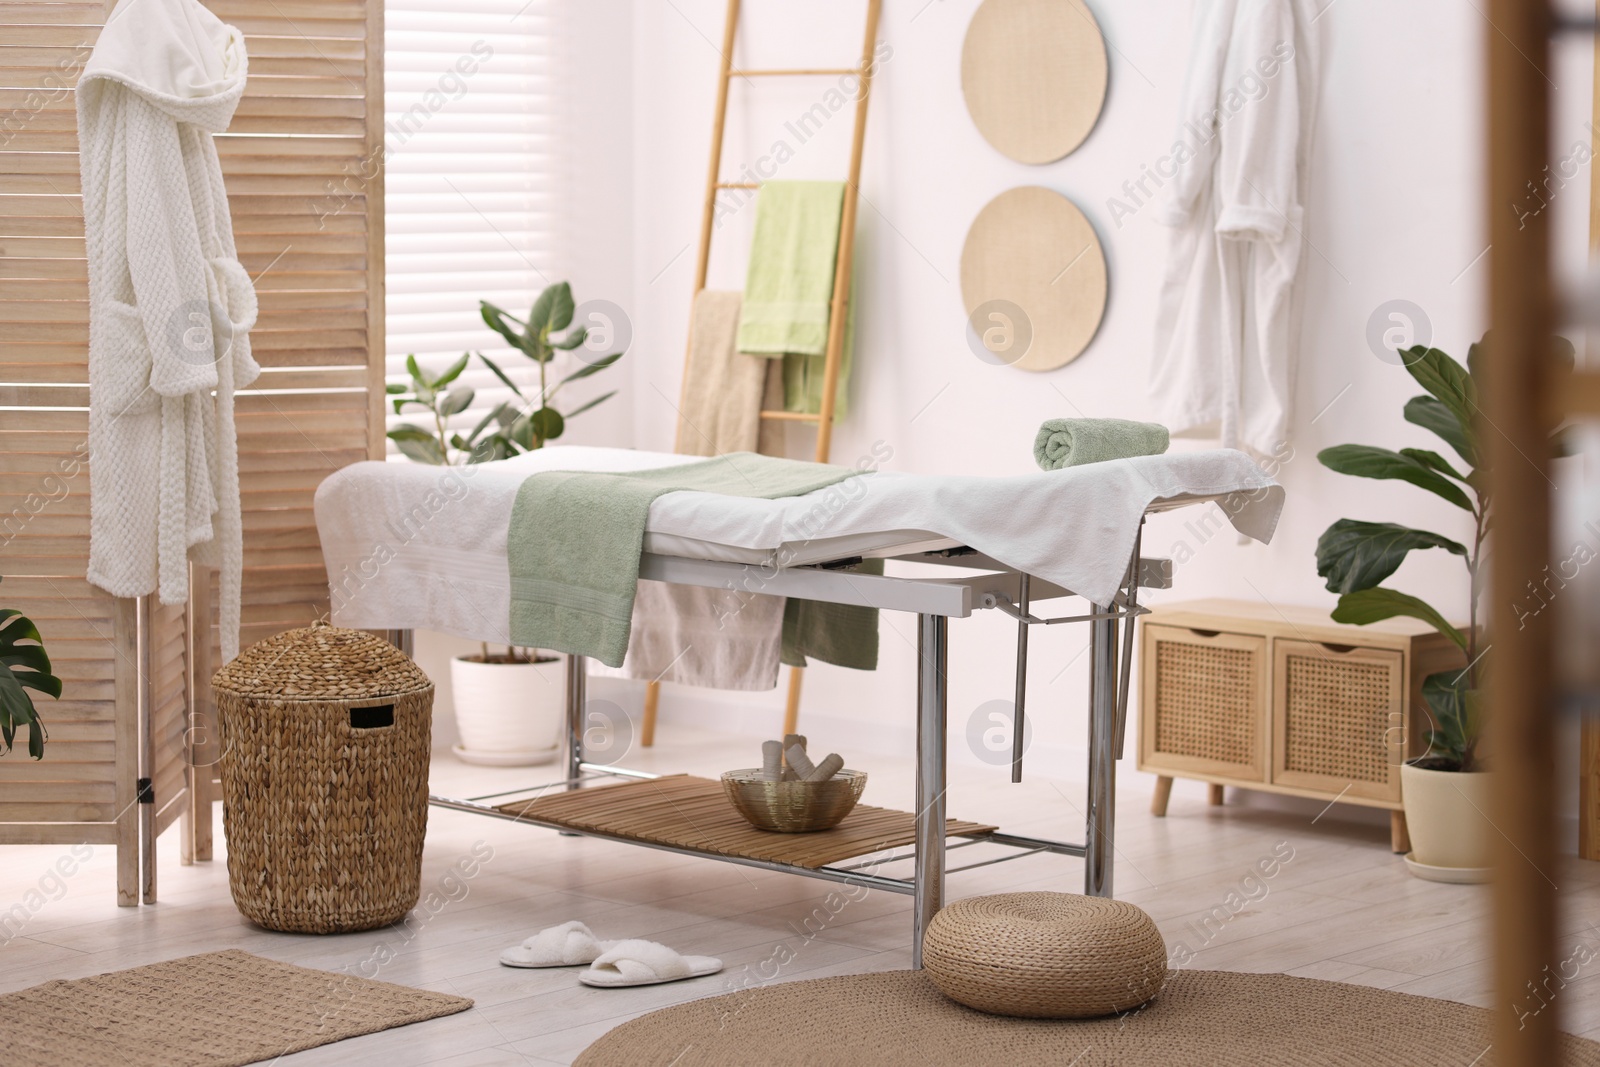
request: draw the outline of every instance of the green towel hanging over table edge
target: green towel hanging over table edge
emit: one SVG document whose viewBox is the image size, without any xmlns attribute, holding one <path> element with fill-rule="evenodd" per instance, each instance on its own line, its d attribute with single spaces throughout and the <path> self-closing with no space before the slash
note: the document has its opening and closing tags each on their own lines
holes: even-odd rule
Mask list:
<svg viewBox="0 0 1600 1067">
<path fill-rule="evenodd" d="M 590 656 L 611 667 L 621 666 L 627 650 L 645 528 L 651 503 L 664 493 L 689 490 L 766 499 L 804 495 L 863 473 L 857 469 L 733 452 L 720 457 L 653 470 L 625 472 L 541 472 L 524 479 L 514 502 L 508 539 L 511 598 L 510 636 L 514 644 Z M 784 663 L 808 653 L 822 660 L 870 669 L 876 665 L 876 611 L 857 608 L 830 624 L 828 615 L 809 618 L 811 608 L 838 607 L 793 600 L 795 623 L 785 613 Z"/>
</svg>

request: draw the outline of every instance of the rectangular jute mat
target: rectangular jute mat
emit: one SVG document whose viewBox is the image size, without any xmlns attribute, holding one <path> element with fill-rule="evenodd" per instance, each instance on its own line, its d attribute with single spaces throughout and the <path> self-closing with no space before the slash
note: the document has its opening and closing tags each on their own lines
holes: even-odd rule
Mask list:
<svg viewBox="0 0 1600 1067">
<path fill-rule="evenodd" d="M 466 1010 L 474 1003 L 469 999 L 282 963 L 230 949 L 70 981 L 56 980 L 0 997 L 0 1063 L 10 1067 L 58 1067 L 63 1064 L 105 1064 L 117 1067 L 240 1067 L 337 1041 Z"/>
<path fill-rule="evenodd" d="M 911 845 L 916 839 L 913 814 L 859 804 L 836 828 L 809 833 L 780 833 L 754 829 L 732 806 L 720 781 L 685 775 L 673 775 L 621 785 L 556 792 L 530 801 L 524 800 L 501 805 L 499 811 L 579 829 L 607 833 L 632 839 L 702 850 L 720 855 L 743 857 L 815 868 L 877 851 Z M 949 819 L 946 826 L 947 835 L 969 835 L 995 831 L 995 826 Z"/>
</svg>

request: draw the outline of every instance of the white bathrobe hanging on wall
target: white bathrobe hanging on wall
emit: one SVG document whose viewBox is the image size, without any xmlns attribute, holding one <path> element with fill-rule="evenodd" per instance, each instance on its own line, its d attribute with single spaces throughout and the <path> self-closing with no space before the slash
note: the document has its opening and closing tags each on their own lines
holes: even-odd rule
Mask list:
<svg viewBox="0 0 1600 1067">
<path fill-rule="evenodd" d="M 1183 91 L 1177 140 L 1169 157 L 1176 172 L 1158 209 L 1158 220 L 1173 228 L 1157 314 L 1150 389 L 1157 416 L 1177 435 L 1215 439 L 1227 447 L 1245 447 L 1261 456 L 1280 459 L 1286 454 L 1295 357 L 1299 342 L 1294 286 L 1305 250 L 1303 222 L 1318 80 L 1314 8 L 1305 0 L 1199 0 L 1195 13 L 1191 59 Z"/>
<path fill-rule="evenodd" d="M 122 0 L 108 20 L 78 85 L 77 108 L 89 281 L 91 518 L 89 581 L 114 595 L 129 597 L 158 592 L 162 604 L 186 602 L 189 559 L 220 566 L 220 638 L 224 661 L 237 653 L 242 566 L 242 539 L 233 394 L 259 375 L 246 333 L 256 320 L 256 301 L 251 281 L 237 259 L 221 170 L 212 137 L 227 128 L 245 87 L 247 62 L 242 35 L 193 0 Z"/>
</svg>

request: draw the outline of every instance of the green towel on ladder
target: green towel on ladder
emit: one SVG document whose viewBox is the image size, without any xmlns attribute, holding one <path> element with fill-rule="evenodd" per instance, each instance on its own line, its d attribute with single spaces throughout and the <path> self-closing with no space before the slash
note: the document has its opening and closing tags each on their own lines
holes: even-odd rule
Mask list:
<svg viewBox="0 0 1600 1067">
<path fill-rule="evenodd" d="M 843 207 L 844 183 L 816 181 L 775 181 L 762 184 L 737 338 L 739 352 L 784 358 L 785 409 L 792 412 L 820 413 L 828 333 Z M 847 314 L 835 406 L 836 420 L 846 414 L 847 383 L 853 359 L 853 305 Z"/>
<path fill-rule="evenodd" d="M 508 541 L 511 594 L 510 634 L 513 644 L 594 657 L 610 667 L 621 666 L 627 649 L 644 535 L 651 502 L 664 493 L 687 490 L 769 499 L 800 495 L 830 486 L 859 473 L 856 469 L 741 453 L 733 453 L 707 460 L 651 470 L 617 473 L 552 471 L 531 475 L 520 485 L 513 509 Z"/>
</svg>

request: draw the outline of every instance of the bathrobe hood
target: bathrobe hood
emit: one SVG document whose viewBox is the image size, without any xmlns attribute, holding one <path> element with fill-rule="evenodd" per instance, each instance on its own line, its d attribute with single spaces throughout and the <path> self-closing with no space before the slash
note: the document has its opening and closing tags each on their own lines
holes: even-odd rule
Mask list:
<svg viewBox="0 0 1600 1067">
<path fill-rule="evenodd" d="M 245 88 L 248 67 L 243 37 L 195 0 L 122 0 L 110 17 L 80 78 L 76 96 L 89 286 L 89 346 L 91 495 L 89 581 L 117 597 L 158 593 L 162 604 L 187 604 L 190 562 L 219 567 L 219 638 L 225 661 L 237 653 L 243 557 L 234 393 L 259 376 L 247 336 L 258 315 L 254 285 L 237 258 L 224 182 L 212 136 L 227 129 Z"/>
<path fill-rule="evenodd" d="M 94 90 L 96 81 L 113 81 L 129 88 L 177 122 L 188 123 L 211 135 L 226 131 L 243 92 L 248 71 L 243 35 L 194 0 L 122 0 L 107 22 L 81 78 L 80 90 Z"/>
</svg>

